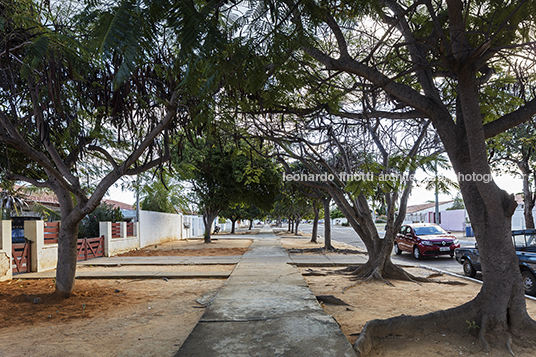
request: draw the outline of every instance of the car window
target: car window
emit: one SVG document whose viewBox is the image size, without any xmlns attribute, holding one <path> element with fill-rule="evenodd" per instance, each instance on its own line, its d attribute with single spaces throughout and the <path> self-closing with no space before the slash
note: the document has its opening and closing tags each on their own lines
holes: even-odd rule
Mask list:
<svg viewBox="0 0 536 357">
<path fill-rule="evenodd" d="M 399 232 L 401 233 L 399 234 L 404 234 L 406 229 L 406 226 L 403 226 L 401 227 Z"/>
<path fill-rule="evenodd" d="M 407 226 L 406 229 L 406 234 L 410 234 L 411 232 L 411 227 Z"/>
<path fill-rule="evenodd" d="M 519 235 L 514 235 L 513 238 L 514 243 L 515 247 L 519 248 L 520 247 L 525 247 L 525 235 L 521 234 L 517 234 Z"/>
<path fill-rule="evenodd" d="M 526 235 L 526 246 L 529 247 L 536 247 L 536 234 L 528 234 L 530 235 Z"/>
<path fill-rule="evenodd" d="M 446 234 L 446 232 L 442 229 L 438 227 L 434 226 L 426 226 L 424 227 L 416 227 L 414 228 L 416 236 L 417 235 L 433 235 Z"/>
</svg>

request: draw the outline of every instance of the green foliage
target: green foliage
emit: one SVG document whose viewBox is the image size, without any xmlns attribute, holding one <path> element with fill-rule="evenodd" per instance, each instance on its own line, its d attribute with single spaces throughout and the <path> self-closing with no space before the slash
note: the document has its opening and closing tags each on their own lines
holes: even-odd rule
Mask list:
<svg viewBox="0 0 536 357">
<path fill-rule="evenodd" d="M 140 192 L 141 199 L 140 206 L 141 209 L 149 211 L 171 213 L 177 213 L 178 210 L 183 212 L 188 210 L 188 203 L 184 195 L 183 188 L 180 184 L 175 182 L 167 175 L 164 175 L 159 178 L 154 179 L 153 181 L 143 186 Z"/>
<path fill-rule="evenodd" d="M 312 214 L 313 208 L 311 201 L 312 199 L 305 194 L 304 189 L 300 183 L 294 182 L 284 182 L 281 187 L 280 191 L 275 201 L 274 208 L 271 213 L 271 217 L 278 218 L 301 219 Z"/>
<path fill-rule="evenodd" d="M 453 205 L 449 208 L 446 209 L 449 210 L 454 210 L 461 209 L 465 209 L 465 206 L 462 198 L 460 193 L 458 193 L 454 199 Z"/>
<path fill-rule="evenodd" d="M 253 150 L 248 148 L 244 143 L 236 145 L 232 142 L 225 143 L 225 136 L 221 135 L 217 140 L 198 139 L 195 144 L 186 143 L 181 157 L 175 158 L 175 166 L 181 178 L 190 181 L 197 205 L 204 210 L 218 213 L 227 208 L 243 205 L 248 206 L 255 206 L 262 210 L 270 210 L 279 188 L 280 175 L 276 165 L 272 160 L 260 155 Z"/>
<path fill-rule="evenodd" d="M 98 237 L 100 232 L 99 231 L 99 222 L 118 222 L 123 221 L 124 218 L 119 208 L 109 204 L 105 203 L 101 203 L 92 213 L 84 217 L 84 218 L 79 224 L 79 230 L 78 234 L 79 238 L 87 237 L 88 238 Z"/>
<path fill-rule="evenodd" d="M 333 219 L 339 218 L 343 218 L 345 217 L 342 213 L 339 208 L 334 208 L 336 209 L 332 209 L 330 213 L 330 218 Z"/>
</svg>

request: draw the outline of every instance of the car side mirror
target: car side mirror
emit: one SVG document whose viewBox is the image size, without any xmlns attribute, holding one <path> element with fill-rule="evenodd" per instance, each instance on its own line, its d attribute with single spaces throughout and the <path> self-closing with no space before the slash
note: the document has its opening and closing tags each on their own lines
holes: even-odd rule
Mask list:
<svg viewBox="0 0 536 357">
<path fill-rule="evenodd" d="M 452 234 L 451 231 L 447 231 L 448 234 Z"/>
</svg>

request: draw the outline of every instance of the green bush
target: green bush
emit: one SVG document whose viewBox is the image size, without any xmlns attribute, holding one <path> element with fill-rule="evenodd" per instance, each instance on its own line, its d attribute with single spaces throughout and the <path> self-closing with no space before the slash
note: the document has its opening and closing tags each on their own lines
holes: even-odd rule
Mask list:
<svg viewBox="0 0 536 357">
<path fill-rule="evenodd" d="M 348 227 L 350 226 L 349 222 L 343 222 L 342 221 L 341 226 Z"/>
<path fill-rule="evenodd" d="M 88 238 L 98 237 L 100 232 L 99 231 L 99 222 L 109 221 L 110 222 L 118 222 L 123 221 L 124 218 L 119 208 L 106 203 L 101 203 L 95 210 L 95 211 L 88 215 L 80 222 L 79 227 L 79 232 L 78 237 L 81 238 L 87 237 Z"/>
</svg>

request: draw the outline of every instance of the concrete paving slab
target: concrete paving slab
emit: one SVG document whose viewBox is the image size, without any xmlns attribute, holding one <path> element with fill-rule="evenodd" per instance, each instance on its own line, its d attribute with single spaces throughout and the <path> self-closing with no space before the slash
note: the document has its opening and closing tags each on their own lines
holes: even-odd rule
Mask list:
<svg viewBox="0 0 536 357">
<path fill-rule="evenodd" d="M 241 260 L 242 256 L 236 255 L 231 256 L 161 256 L 139 257 L 104 257 L 78 262 L 78 265 L 97 266 L 138 265 L 217 265 L 236 264 Z"/>
<path fill-rule="evenodd" d="M 289 254 L 290 258 L 295 265 L 300 266 L 314 266 L 318 267 L 323 266 L 340 266 L 357 265 L 364 264 L 368 260 L 368 256 L 360 254 L 352 255 L 335 255 L 313 254 Z"/>
<path fill-rule="evenodd" d="M 210 356 L 227 357 L 248 356 L 321 356 L 355 356 L 352 347 L 332 317 L 325 313 L 296 267 L 292 265 L 287 253 L 271 230 L 262 229 L 229 278 L 208 307 L 198 323 L 175 356 L 201 357 Z"/>
<path fill-rule="evenodd" d="M 294 357 L 356 357 L 354 351 L 334 320 L 326 314 L 308 314 L 304 316 L 287 316 L 263 320 L 235 321 L 200 321 L 175 356 L 180 357 L 269 357 L 277 356 Z"/>
</svg>

